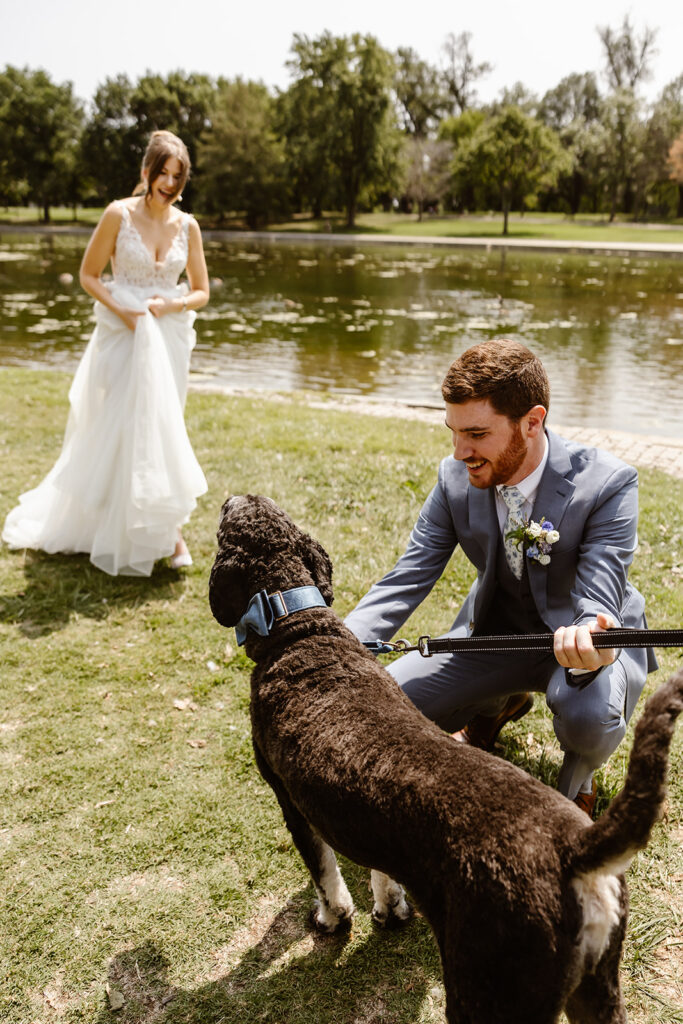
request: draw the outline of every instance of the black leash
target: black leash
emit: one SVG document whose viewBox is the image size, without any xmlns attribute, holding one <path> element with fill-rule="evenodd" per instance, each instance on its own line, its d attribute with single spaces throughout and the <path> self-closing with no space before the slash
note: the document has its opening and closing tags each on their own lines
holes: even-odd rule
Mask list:
<svg viewBox="0 0 683 1024">
<path fill-rule="evenodd" d="M 377 640 L 364 642 L 365 646 L 374 654 L 419 652 L 424 658 L 437 654 L 470 651 L 502 652 L 507 651 L 553 651 L 553 633 L 537 634 L 498 636 L 471 636 L 459 638 L 421 636 L 414 646 L 404 639 L 393 642 Z M 683 647 L 683 629 L 652 629 L 614 628 L 607 631 L 591 633 L 594 648 L 630 648 Z"/>
</svg>

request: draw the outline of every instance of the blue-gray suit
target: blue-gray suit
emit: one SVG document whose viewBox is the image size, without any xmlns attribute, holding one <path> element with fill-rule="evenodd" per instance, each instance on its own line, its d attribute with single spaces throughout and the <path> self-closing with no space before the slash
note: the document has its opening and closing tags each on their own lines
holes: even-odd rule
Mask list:
<svg viewBox="0 0 683 1024">
<path fill-rule="evenodd" d="M 645 623 L 643 597 L 626 579 L 637 543 L 637 471 L 604 451 L 571 443 L 548 430 L 549 454 L 534 503 L 532 519 L 548 518 L 560 533 L 547 567 L 527 558 L 524 579 L 527 602 L 541 628 L 554 632 L 558 627 L 592 621 L 600 610 L 611 615 L 619 626 L 642 627 Z M 392 664 L 389 669 L 417 706 L 428 716 L 449 730 L 461 728 L 476 712 L 494 714 L 509 695 L 526 689 L 545 693 L 557 736 L 566 754 L 558 787 L 572 799 L 586 778 L 612 753 L 622 738 L 649 671 L 657 667 L 651 651 L 623 650 L 615 663 L 602 669 L 586 687 L 578 688 L 550 654 L 519 653 L 442 655 L 429 659 L 410 653 Z M 502 541 L 493 488 L 478 489 L 470 485 L 464 464 L 449 456 L 440 464 L 437 483 L 424 504 L 406 550 L 392 570 L 367 593 L 345 622 L 360 639 L 390 639 L 434 586 L 458 543 L 477 570 L 477 577 L 448 635 L 502 632 L 510 623 L 491 621 L 492 609 L 501 610 Z"/>
</svg>

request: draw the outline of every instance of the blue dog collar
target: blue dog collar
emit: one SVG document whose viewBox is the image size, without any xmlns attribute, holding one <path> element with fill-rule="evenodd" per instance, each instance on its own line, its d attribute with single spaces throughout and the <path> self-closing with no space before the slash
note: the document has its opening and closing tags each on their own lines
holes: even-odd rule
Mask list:
<svg viewBox="0 0 683 1024">
<path fill-rule="evenodd" d="M 327 607 L 326 603 L 317 586 L 305 586 L 282 591 L 277 591 L 269 595 L 264 589 L 251 598 L 246 611 L 235 627 L 237 645 L 244 645 L 247 634 L 247 628 L 251 628 L 258 636 L 268 637 L 275 622 L 286 617 L 293 612 L 314 607 Z"/>
</svg>

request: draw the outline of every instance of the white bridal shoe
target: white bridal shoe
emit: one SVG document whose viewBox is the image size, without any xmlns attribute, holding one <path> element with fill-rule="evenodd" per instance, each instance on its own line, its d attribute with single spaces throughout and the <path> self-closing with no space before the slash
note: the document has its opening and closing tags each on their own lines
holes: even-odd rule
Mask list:
<svg viewBox="0 0 683 1024">
<path fill-rule="evenodd" d="M 188 567 L 193 564 L 192 558 L 182 537 L 179 537 L 179 544 L 182 544 L 182 550 L 173 554 L 170 559 L 170 567 L 175 570 Z"/>
<path fill-rule="evenodd" d="M 170 559 L 170 567 L 175 570 L 178 569 L 191 566 L 194 562 L 188 550 L 177 555 L 173 555 Z"/>
</svg>

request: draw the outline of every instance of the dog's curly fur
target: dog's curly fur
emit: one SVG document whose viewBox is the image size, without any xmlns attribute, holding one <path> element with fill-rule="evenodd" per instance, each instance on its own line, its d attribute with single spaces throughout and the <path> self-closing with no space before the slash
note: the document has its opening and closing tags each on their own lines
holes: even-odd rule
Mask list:
<svg viewBox="0 0 683 1024">
<path fill-rule="evenodd" d="M 332 849 L 372 869 L 375 921 L 384 924 L 410 916 L 401 885 L 405 885 L 434 930 L 441 952 L 449 1024 L 553 1024 L 563 1010 L 572 1024 L 619 1024 L 626 1021 L 619 980 L 619 964 L 627 914 L 627 896 L 623 873 L 635 851 L 645 845 L 663 804 L 668 751 L 676 717 L 683 708 L 683 671 L 652 696 L 638 725 L 625 788 L 595 825 L 571 802 L 514 766 L 479 750 L 455 742 L 416 710 L 384 669 L 328 608 L 313 608 L 279 620 L 267 638 L 249 631 L 245 649 L 256 665 L 252 675 L 251 714 L 257 766 L 275 792 L 292 836 L 311 874 L 319 898 L 313 916 L 318 928 L 330 932 L 346 924 L 355 910 Z M 331 562 L 323 549 L 267 498 L 249 495 L 229 499 L 224 505 L 218 534 L 219 548 L 209 581 L 211 609 L 222 625 L 235 626 L 254 593 L 316 584 L 328 604 L 332 603 Z"/>
</svg>

